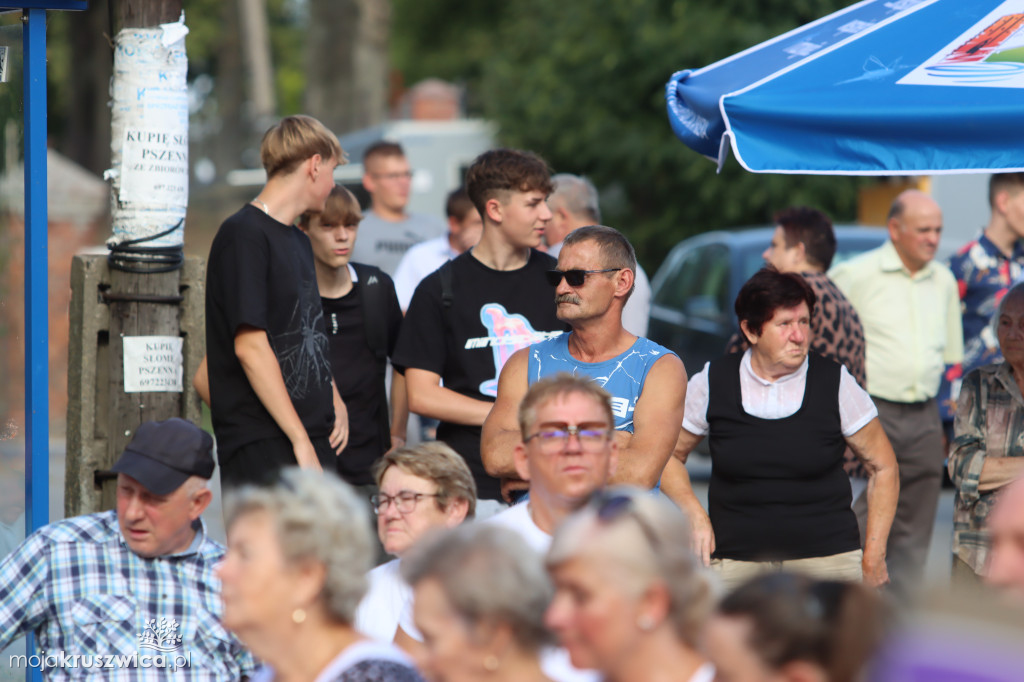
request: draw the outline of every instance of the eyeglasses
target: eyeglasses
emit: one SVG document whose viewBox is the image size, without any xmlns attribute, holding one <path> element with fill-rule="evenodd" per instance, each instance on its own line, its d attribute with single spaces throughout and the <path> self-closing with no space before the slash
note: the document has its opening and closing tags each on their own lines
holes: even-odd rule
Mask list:
<svg viewBox="0 0 1024 682">
<path fill-rule="evenodd" d="M 545 272 L 546 277 L 550 285 L 554 287 L 559 286 L 563 276 L 570 287 L 579 287 L 584 285 L 587 275 L 614 272 L 618 272 L 624 268 L 605 268 L 607 269 L 589 270 L 573 269 L 565 271 L 556 270 L 549 270 Z"/>
<path fill-rule="evenodd" d="M 595 509 L 597 518 L 602 524 L 610 524 L 617 520 L 628 516 L 633 519 L 640 528 L 651 549 L 655 551 L 659 549 L 661 545 L 657 535 L 644 518 L 637 511 L 634 497 L 630 495 L 619 492 L 600 491 L 591 497 L 589 504 Z"/>
<path fill-rule="evenodd" d="M 396 508 L 400 514 L 407 514 L 414 511 L 418 503 L 422 498 L 433 497 L 439 497 L 437 493 L 432 494 L 420 493 L 404 490 L 393 496 L 382 493 L 371 495 L 370 502 L 375 514 L 380 514 L 386 511 L 389 505 L 394 502 Z"/>
<path fill-rule="evenodd" d="M 548 453 L 558 452 L 568 446 L 570 436 L 576 436 L 582 450 L 592 452 L 600 450 L 609 438 L 609 428 L 581 428 L 576 425 L 569 425 L 559 428 L 543 429 L 525 438 L 524 443 L 536 439 L 542 451 Z"/>
<path fill-rule="evenodd" d="M 374 178 L 390 181 L 405 179 L 410 179 L 414 176 L 412 171 L 406 171 L 402 172 L 382 173 L 376 173 L 372 174 Z"/>
</svg>

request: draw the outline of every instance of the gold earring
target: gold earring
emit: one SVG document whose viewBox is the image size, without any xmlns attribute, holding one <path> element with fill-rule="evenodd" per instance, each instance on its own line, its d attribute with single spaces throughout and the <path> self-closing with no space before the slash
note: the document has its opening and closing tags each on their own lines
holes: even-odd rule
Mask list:
<svg viewBox="0 0 1024 682">
<path fill-rule="evenodd" d="M 495 672 L 499 669 L 500 663 L 498 657 L 493 654 L 490 654 L 485 657 L 483 661 L 483 668 L 489 672 Z"/>
<path fill-rule="evenodd" d="M 292 619 L 294 623 L 299 624 L 304 623 L 306 619 L 306 612 L 301 608 L 296 608 L 292 614 Z"/>
</svg>

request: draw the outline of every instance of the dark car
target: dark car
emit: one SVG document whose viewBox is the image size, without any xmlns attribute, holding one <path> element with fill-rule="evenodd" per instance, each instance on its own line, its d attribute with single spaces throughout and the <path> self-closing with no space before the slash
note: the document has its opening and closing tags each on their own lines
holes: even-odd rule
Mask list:
<svg viewBox="0 0 1024 682">
<path fill-rule="evenodd" d="M 771 242 L 775 227 L 763 227 L 704 233 L 681 242 L 673 248 L 652 280 L 652 300 L 648 338 L 674 351 L 681 357 L 690 376 L 702 369 L 705 363 L 722 355 L 729 339 L 739 329 L 732 307 L 740 288 L 764 264 L 762 254 Z M 884 227 L 836 227 L 837 249 L 833 265 L 881 245 L 889 236 Z"/>
</svg>

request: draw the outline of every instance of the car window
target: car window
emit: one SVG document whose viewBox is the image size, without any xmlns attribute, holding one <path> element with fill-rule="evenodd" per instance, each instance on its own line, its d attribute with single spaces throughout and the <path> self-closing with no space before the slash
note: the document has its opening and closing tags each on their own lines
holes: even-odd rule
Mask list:
<svg viewBox="0 0 1024 682">
<path fill-rule="evenodd" d="M 711 244 L 694 248 L 678 261 L 675 268 L 658 291 L 654 303 L 661 305 L 668 306 L 692 315 L 708 318 L 720 317 L 729 307 L 729 277 L 730 273 L 729 252 L 726 246 L 719 244 Z"/>
</svg>

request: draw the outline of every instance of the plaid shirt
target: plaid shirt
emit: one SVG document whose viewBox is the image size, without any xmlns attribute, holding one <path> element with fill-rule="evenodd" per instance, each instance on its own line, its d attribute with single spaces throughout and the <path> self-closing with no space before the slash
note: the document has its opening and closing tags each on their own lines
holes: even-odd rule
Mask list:
<svg viewBox="0 0 1024 682">
<path fill-rule="evenodd" d="M 984 492 L 978 490 L 980 474 L 987 457 L 1024 457 L 1024 400 L 1008 363 L 988 364 L 971 372 L 964 379 L 958 401 L 958 408 L 954 425 L 955 438 L 951 446 L 948 468 L 956 487 L 954 514 L 953 552 L 978 573 L 985 569 L 989 540 L 986 525 L 987 518 L 999 495 L 999 490 Z"/>
<path fill-rule="evenodd" d="M 30 630 L 36 633 L 39 653 L 50 657 L 43 675 L 50 680 L 66 680 L 101 671 L 105 680 L 237 680 L 255 668 L 252 657 L 220 623 L 220 585 L 212 570 L 223 555 L 223 547 L 208 538 L 202 524 L 191 547 L 183 553 L 149 559 L 138 556 L 125 545 L 114 510 L 62 520 L 36 531 L 0 563 L 0 648 Z M 173 670 L 169 667 L 177 657 L 188 657 L 188 665 Z M 157 667 L 161 653 L 168 667 Z M 100 656 L 105 670 L 96 671 Z"/>
</svg>

